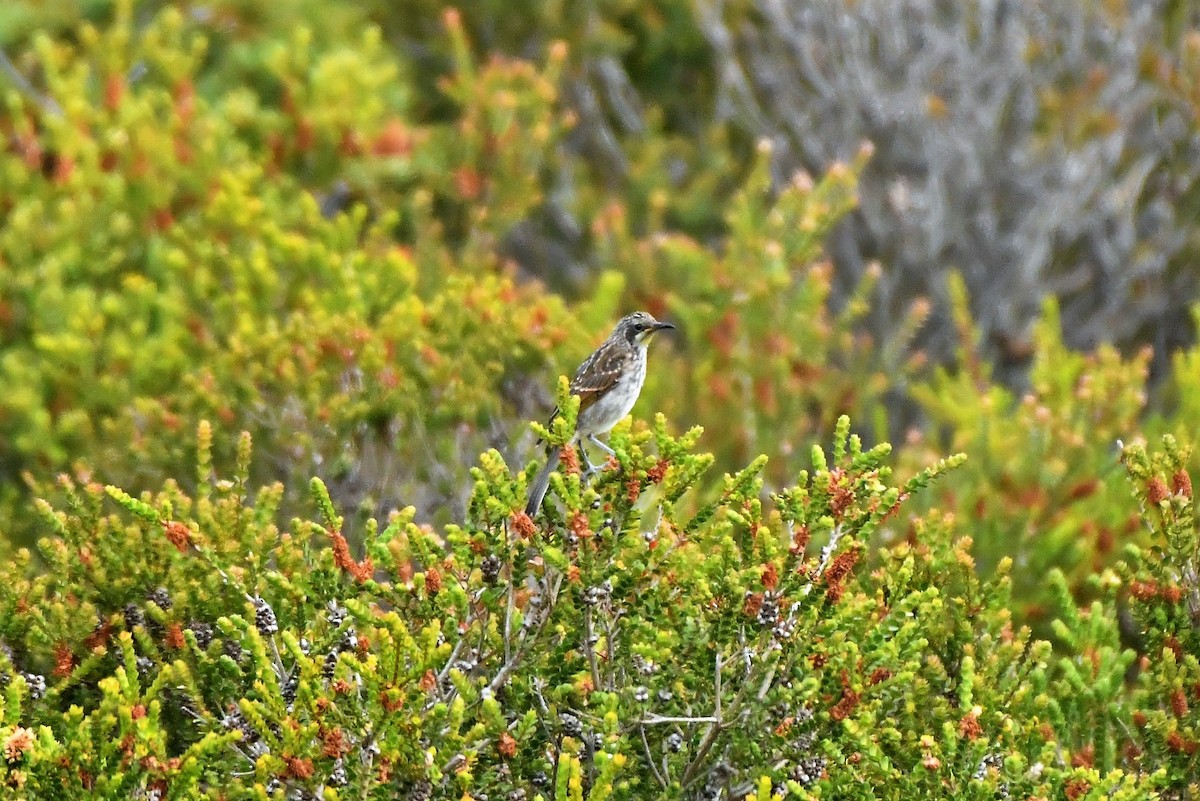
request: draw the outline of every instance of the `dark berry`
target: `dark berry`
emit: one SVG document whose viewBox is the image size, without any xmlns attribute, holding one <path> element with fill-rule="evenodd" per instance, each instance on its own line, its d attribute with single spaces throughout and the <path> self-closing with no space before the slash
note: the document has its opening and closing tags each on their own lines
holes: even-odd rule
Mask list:
<svg viewBox="0 0 1200 801">
<path fill-rule="evenodd" d="M 256 597 L 253 601 L 255 608 L 255 625 L 259 632 L 264 635 L 270 635 L 278 632 L 279 628 L 276 616 L 270 605 L 265 600 Z"/>
<path fill-rule="evenodd" d="M 165 611 L 169 610 L 172 605 L 170 597 L 166 588 L 161 586 L 147 593 L 146 597 L 148 601 L 155 603 L 159 608 Z"/>
<path fill-rule="evenodd" d="M 483 580 L 490 585 L 495 584 L 499 576 L 503 566 L 503 561 L 497 556 L 492 554 L 485 557 L 482 561 L 480 567 Z"/>
<path fill-rule="evenodd" d="M 213 640 L 213 629 L 211 625 L 207 623 L 199 621 L 192 621 L 188 627 L 194 633 L 199 649 L 206 650 Z"/>
<path fill-rule="evenodd" d="M 129 602 L 124 609 L 124 615 L 126 630 L 131 631 L 140 626 L 145 627 L 146 618 L 143 610 L 135 604 Z"/>
</svg>

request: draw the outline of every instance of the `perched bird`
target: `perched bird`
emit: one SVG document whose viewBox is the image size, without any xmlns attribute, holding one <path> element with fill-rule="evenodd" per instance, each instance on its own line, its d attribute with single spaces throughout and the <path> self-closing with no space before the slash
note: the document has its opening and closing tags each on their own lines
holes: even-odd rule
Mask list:
<svg viewBox="0 0 1200 801">
<path fill-rule="evenodd" d="M 616 456 L 611 448 L 597 439 L 597 435 L 605 434 L 630 412 L 640 393 L 645 379 L 648 343 L 659 330 L 676 328 L 672 324 L 658 321 L 648 313 L 639 311 L 623 317 L 609 336 L 579 367 L 570 384 L 570 393 L 581 397 L 573 442 L 580 443 L 586 439 L 608 454 Z M 549 450 L 546 464 L 531 487 L 525 512 L 532 517 L 540 508 L 548 488 L 550 476 L 559 463 L 560 447 L 554 447 Z M 589 474 L 595 470 L 583 453 Z M 551 422 L 559 413 L 557 409 L 551 417 Z"/>
</svg>

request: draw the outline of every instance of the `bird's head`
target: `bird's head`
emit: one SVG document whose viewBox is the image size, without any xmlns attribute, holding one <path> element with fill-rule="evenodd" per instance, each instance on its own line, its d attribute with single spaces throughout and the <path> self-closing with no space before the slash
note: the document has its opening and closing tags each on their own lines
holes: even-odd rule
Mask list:
<svg viewBox="0 0 1200 801">
<path fill-rule="evenodd" d="M 645 346 L 657 332 L 666 329 L 675 329 L 675 325 L 657 320 L 647 312 L 637 311 L 623 318 L 619 323 L 614 334 L 624 336 L 632 345 Z"/>
</svg>

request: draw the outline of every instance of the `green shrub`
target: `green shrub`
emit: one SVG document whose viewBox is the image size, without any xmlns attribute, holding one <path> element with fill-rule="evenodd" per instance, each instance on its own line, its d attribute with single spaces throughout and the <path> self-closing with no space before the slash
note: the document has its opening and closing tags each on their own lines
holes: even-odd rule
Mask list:
<svg viewBox="0 0 1200 801">
<path fill-rule="evenodd" d="M 905 357 L 901 341 L 876 359 L 856 332 L 870 285 L 838 315 L 827 310 L 832 278 L 820 255 L 824 235 L 854 205 L 856 178 L 870 154 L 778 192 L 772 189 L 766 153 L 737 185 L 725 217 L 730 246 L 720 256 L 685 234 L 662 235 L 672 205 L 660 173 L 672 156 L 647 140 L 637 192 L 608 193 L 600 177 L 580 180 L 578 208 L 597 213 L 590 233 L 597 262 L 610 267 L 569 321 L 561 302 L 533 285 L 513 285 L 503 254 L 512 233 L 533 217 L 564 164 L 559 155 L 573 115 L 560 106 L 557 88 L 570 51 L 552 46 L 543 65 L 475 57 L 457 13 L 445 14 L 440 33 L 450 72 L 439 83 L 442 115 L 431 116 L 408 79 L 419 66 L 385 48 L 377 30 L 367 28 L 350 41 L 300 28 L 241 44 L 168 8 L 137 29 L 125 4 L 105 28 L 80 27 L 77 46 L 43 36 L 33 42 L 45 87 L 64 109 L 60 116 L 17 93 L 8 94 L 14 146 L 0 155 L 9 212 L 0 233 L 0 261 L 18 268 L 0 273 L 0 381 L 15 389 L 0 399 L 0 527 L 21 539 L 30 525 L 16 515 L 22 486 L 63 471 L 134 487 L 189 473 L 192 450 L 186 434 L 203 418 L 253 432 L 260 453 L 258 481 L 283 480 L 288 504 L 315 472 L 347 510 L 380 516 L 403 502 L 417 505 L 422 519 L 453 520 L 469 480 L 464 465 L 484 446 L 513 447 L 521 420 L 542 413 L 539 373 L 571 370 L 606 330 L 619 308 L 635 304 L 673 315 L 685 329 L 675 354 L 656 359 L 643 405 L 724 434 L 712 447 L 726 470 L 766 450 L 784 455 L 768 476 L 771 487 L 784 486 L 813 436 L 828 436 L 839 412 L 875 417 L 875 441 L 882 436 L 881 398 Z M 731 407 L 745 410 L 744 435 L 727 426 Z"/>
<path fill-rule="evenodd" d="M 1085 607 L 1103 594 L 1096 580 L 1125 556 L 1126 549 L 1151 547 L 1150 532 L 1128 502 L 1118 443 L 1173 435 L 1186 442 L 1194 438 L 1195 400 L 1200 383 L 1200 348 L 1193 346 L 1175 354 L 1173 369 L 1155 388 L 1151 376 L 1152 353 L 1146 348 L 1127 356 L 1107 344 L 1085 354 L 1065 346 L 1057 304 L 1048 300 L 1034 332 L 1028 385 L 1018 394 L 997 384 L 978 346 L 979 334 L 967 312 L 964 285 L 952 282 L 960 344 L 955 368 L 940 368 L 909 383 L 909 392 L 931 424 L 927 432 L 912 431 L 900 452 L 898 470 L 902 476 L 920 469 L 924 462 L 946 449 L 966 452 L 971 459 L 917 504 L 919 508 L 936 509 L 971 523 L 975 554 L 985 575 L 1007 558 L 1015 561 L 1013 605 L 1019 620 L 1033 624 L 1040 635 L 1050 636 L 1049 621 L 1063 609 L 1056 589 L 1045 581 L 1046 574 L 1062 570 L 1072 598 Z M 1193 458 L 1187 469 L 1200 469 Z"/>
<path fill-rule="evenodd" d="M 59 116 L 12 92 L 5 96 L 15 146 L 0 153 L 6 215 L 0 234 L 0 381 L 0 463 L 4 530 L 22 532 L 28 525 L 12 516 L 22 475 L 101 466 L 106 481 L 155 484 L 193 460 L 187 434 L 204 416 L 255 432 L 266 460 L 263 480 L 280 478 L 291 491 L 319 471 L 347 505 L 373 512 L 395 506 L 397 490 L 428 508 L 461 491 L 467 460 L 492 440 L 516 407 L 506 386 L 543 363 L 549 346 L 576 333 L 556 300 L 505 277 L 494 244 L 537 200 L 540 163 L 552 153 L 561 118 L 553 113 L 555 65 L 493 62 L 477 68 L 466 56 L 443 89 L 459 110 L 452 120 L 430 126 L 409 122 L 397 61 L 384 50 L 377 31 L 318 51 L 303 28 L 257 52 L 256 83 L 204 87 L 205 38 L 176 10 L 166 10 L 136 36 L 126 7 L 108 29 L 80 28 L 78 48 L 43 37 L 36 44 L 47 86 L 64 110 Z M 345 173 L 364 202 L 340 214 L 323 208 L 310 191 Z M 124 77 L 134 62 L 146 73 L 132 85 Z M 505 108 L 490 102 L 498 93 L 513 99 Z"/>
<path fill-rule="evenodd" d="M 1156 393 L 1150 377 L 1164 353 L 1070 350 L 1057 305 L 1047 304 L 1031 341 L 1029 383 L 1015 390 L 996 380 L 960 281 L 949 284 L 960 348 L 954 364 L 927 374 L 918 343 L 933 305 L 893 293 L 894 265 L 878 265 L 853 282 L 829 266 L 827 244 L 856 206 L 872 147 L 816 176 L 779 176 L 780 154 L 708 119 L 705 82 L 678 93 L 679 69 L 706 59 L 688 9 L 667 0 L 643 18 L 629 4 L 558 15 L 536 3 L 537 25 L 526 33 L 494 2 L 449 12 L 438 2 L 412 2 L 413 30 L 366 24 L 383 7 L 338 5 L 314 30 L 293 25 L 318 4 L 297 0 L 282 4 L 214 3 L 211 17 L 96 3 L 93 27 L 51 21 L 15 62 L 55 104 L 7 90 L 0 130 L 0 531 L 25 545 L 0 579 L 3 779 L 28 798 L 294 794 L 361 797 L 766 797 L 785 788 L 795 797 L 1184 798 L 1196 796 L 1196 571 L 1186 447 L 1124 451 L 1141 512 L 1122 478 L 1117 440 L 1194 439 L 1200 348 L 1182 350 Z M 523 421 L 549 412 L 548 377 L 572 370 L 628 308 L 670 316 L 680 333 L 655 355 L 635 420 L 659 411 L 680 427 L 623 425 L 612 435 L 621 466 L 583 487 L 568 463 L 538 524 L 520 517 L 532 443 Z M 580 264 L 590 276 L 567 301 L 522 278 L 531 270 L 562 287 Z M 941 454 L 960 451 L 971 458 L 910 499 Z M 650 103 L 623 129 L 621 71 Z M 892 480 L 877 448 L 890 434 L 904 436 Z M 897 405 L 918 409 L 927 427 L 903 432 Z M 833 453 L 808 469 L 812 442 L 833 440 Z M 851 447 L 841 415 L 859 420 L 864 447 Z M 867 336 L 884 309 L 886 337 Z"/>
<path fill-rule="evenodd" d="M 192 499 L 172 483 L 138 500 L 113 487 L 65 485 L 68 509 L 38 505 L 49 535 L 31 552 L 6 567 L 0 586 L 3 778 L 13 798 L 277 798 L 290 797 L 755 798 L 993 797 L 1144 798 L 1155 788 L 1184 792 L 1195 773 L 1195 629 L 1185 599 L 1195 592 L 1195 531 L 1178 450 L 1150 462 L 1138 448 L 1127 458 L 1139 498 L 1156 501 L 1170 558 L 1129 568 L 1148 642 L 1166 645 L 1128 694 L 1121 676 L 1135 655 L 1117 650 L 1110 598 L 1079 615 L 1056 578 L 1068 611 L 1060 626 L 1073 651 L 1056 652 L 1011 620 L 1007 562 L 994 580 L 976 576 L 968 539 L 939 514 L 912 520 L 909 540 L 873 556 L 869 545 L 877 529 L 899 523 L 907 497 L 962 461 L 957 456 L 902 485 L 892 482 L 885 445 L 865 452 L 843 418 L 829 453 L 813 449 L 813 469 L 764 504 L 759 495 L 764 458 L 755 461 L 683 514 L 677 503 L 714 461 L 693 450 L 700 430 L 671 438 L 661 416 L 653 426 L 619 426 L 612 438 L 619 462 L 585 486 L 570 455 L 554 481 L 542 524 L 523 515 L 526 471 L 513 472 L 493 450 L 480 458 L 467 516 L 437 538 L 405 509 L 383 526 L 367 523 L 357 555 L 321 481 L 311 484 L 319 520 L 279 521 L 280 484 L 250 492 L 250 438 L 243 435 L 232 480 L 206 480 Z M 200 473 L 211 476 L 210 431 L 201 426 Z M 1163 470 L 1174 471 L 1176 491 L 1160 498 Z M 571 426 L 570 412 L 548 435 L 557 441 Z"/>
<path fill-rule="evenodd" d="M 1129 720 L 1137 727 L 1129 757 L 1165 769 L 1173 786 L 1194 796 L 1200 793 L 1200 648 L 1200 535 L 1197 530 L 1192 482 L 1187 466 L 1190 449 L 1167 435 L 1161 452 L 1150 454 L 1138 443 L 1127 448 L 1124 456 L 1135 498 L 1141 507 L 1143 520 L 1153 536 L 1149 548 L 1128 548 L 1127 561 L 1120 566 L 1121 581 L 1140 640 L 1138 644 L 1143 654 L 1134 708 Z"/>
</svg>

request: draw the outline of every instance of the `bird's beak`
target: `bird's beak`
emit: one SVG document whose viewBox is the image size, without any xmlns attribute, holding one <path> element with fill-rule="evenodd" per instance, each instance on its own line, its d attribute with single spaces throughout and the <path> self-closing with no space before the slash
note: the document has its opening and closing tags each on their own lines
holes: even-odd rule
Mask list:
<svg viewBox="0 0 1200 801">
<path fill-rule="evenodd" d="M 653 331 L 655 332 L 663 330 L 675 330 L 676 326 L 670 323 L 666 322 L 657 322 L 653 327 Z"/>
</svg>

